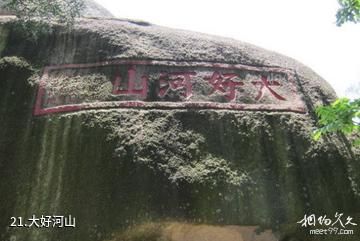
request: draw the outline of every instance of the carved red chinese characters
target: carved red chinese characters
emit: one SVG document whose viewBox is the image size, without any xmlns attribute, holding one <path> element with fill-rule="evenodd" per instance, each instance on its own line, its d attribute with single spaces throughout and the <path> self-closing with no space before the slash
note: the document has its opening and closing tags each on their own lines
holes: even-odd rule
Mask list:
<svg viewBox="0 0 360 241">
<path fill-rule="evenodd" d="M 148 88 L 148 77 L 144 74 L 141 78 L 141 87 L 143 88 L 136 88 L 136 68 L 135 66 L 131 66 L 128 70 L 128 78 L 127 89 L 121 89 L 121 83 L 122 77 L 118 71 L 117 70 L 115 78 L 112 83 L 113 87 L 112 94 L 117 95 L 121 94 L 128 95 L 138 95 L 142 97 L 144 100 L 147 96 Z"/>
<path fill-rule="evenodd" d="M 57 66 L 50 66 L 46 67 L 40 83 L 33 115 L 39 115 L 88 109 L 105 108 L 200 108 L 248 110 L 285 110 L 305 113 L 305 106 L 297 92 L 296 79 L 294 72 L 288 69 L 278 67 L 250 66 L 238 64 L 231 64 L 196 62 L 192 63 L 186 62 L 139 60 L 114 60 L 104 62 L 84 64 L 68 64 Z M 63 91 L 57 86 L 59 82 L 59 77 L 65 76 L 75 86 L 79 86 L 70 93 Z M 85 85 L 91 92 L 91 99 L 80 90 Z M 101 75 L 101 80 L 95 81 L 87 77 L 94 74 Z M 81 81 L 86 81 L 84 85 Z"/>
<path fill-rule="evenodd" d="M 260 86 L 260 88 L 257 97 L 254 99 L 258 100 L 262 99 L 264 95 L 264 92 L 266 89 L 270 91 L 269 92 L 279 100 L 286 100 L 285 98 L 274 91 L 271 87 L 272 86 L 281 86 L 279 82 L 274 80 L 272 81 L 268 81 L 268 77 L 266 76 L 261 76 L 261 81 L 253 81 L 252 84 L 256 86 Z"/>
<path fill-rule="evenodd" d="M 162 98 L 167 94 L 169 90 L 177 91 L 180 90 L 184 90 L 181 94 L 186 98 L 184 99 L 189 99 L 192 95 L 192 89 L 191 76 L 193 76 L 197 74 L 194 72 L 175 72 L 173 73 L 163 73 L 160 75 L 159 82 L 159 91 L 158 95 L 161 99 Z"/>
<path fill-rule="evenodd" d="M 206 77 L 205 79 L 211 84 L 213 88 L 210 94 L 215 93 L 213 92 L 218 91 L 222 93 L 225 93 L 225 97 L 228 101 L 232 101 L 235 100 L 236 96 L 236 87 L 238 86 L 242 86 L 245 84 L 242 82 L 235 82 L 234 79 L 239 76 L 236 74 L 231 73 L 227 73 L 223 74 L 216 71 L 215 71 L 211 77 Z"/>
</svg>

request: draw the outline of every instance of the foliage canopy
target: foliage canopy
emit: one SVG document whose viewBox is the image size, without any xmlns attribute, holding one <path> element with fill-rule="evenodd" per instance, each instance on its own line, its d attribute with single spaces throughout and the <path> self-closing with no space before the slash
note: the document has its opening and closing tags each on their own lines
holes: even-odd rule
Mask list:
<svg viewBox="0 0 360 241">
<path fill-rule="evenodd" d="M 54 21 L 60 23 L 64 23 L 68 25 L 72 25 L 75 18 L 80 16 L 80 12 L 84 7 L 84 0 L 4 0 L 4 7 L 11 11 L 22 21 L 27 22 L 34 20 L 47 23 Z"/>
<path fill-rule="evenodd" d="M 346 135 L 351 135 L 355 137 L 354 145 L 360 145 L 360 99 L 358 98 L 352 101 L 347 98 L 339 98 L 330 105 L 328 106 L 320 106 L 316 108 L 316 113 L 319 119 L 318 123 L 321 127 L 316 130 L 313 135 L 314 140 L 318 140 L 324 134 L 338 132 L 340 132 Z M 360 22 L 360 0 L 338 0 L 341 7 L 337 12 L 336 17 L 337 21 L 336 22 L 337 26 L 340 26 L 346 22 L 352 22 L 356 23 Z"/>
<path fill-rule="evenodd" d="M 360 98 L 352 101 L 346 98 L 339 98 L 330 105 L 317 107 L 316 112 L 319 118 L 319 124 L 322 126 L 314 132 L 313 139 L 318 140 L 323 134 L 335 132 L 341 132 L 346 135 L 353 135 L 357 136 L 354 145 L 360 145 L 360 136 L 359 138 L 360 130 Z"/>
<path fill-rule="evenodd" d="M 336 22 L 337 26 L 340 26 L 346 22 L 352 22 L 356 23 L 360 22 L 360 0 L 338 0 L 340 7 L 336 14 Z"/>
</svg>

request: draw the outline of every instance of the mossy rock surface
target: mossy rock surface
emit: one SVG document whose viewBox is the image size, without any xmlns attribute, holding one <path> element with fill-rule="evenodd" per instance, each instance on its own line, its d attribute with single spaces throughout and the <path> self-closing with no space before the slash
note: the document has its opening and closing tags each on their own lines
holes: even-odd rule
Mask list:
<svg viewBox="0 0 360 241">
<path fill-rule="evenodd" d="M 13 20 L 2 20 L 0 34 L 0 197 L 0 239 L 28 241 L 90 241 L 111 240 L 117 233 L 125 240 L 162 240 L 162 236 L 155 229 L 177 232 L 192 229 L 192 225 L 214 226 L 207 233 L 216 232 L 218 227 L 238 229 L 245 226 L 255 226 L 285 240 L 320 240 L 310 235 L 297 223 L 307 214 L 326 215 L 333 218 L 337 211 L 360 221 L 359 192 L 360 162 L 358 153 L 342 135 L 331 135 L 316 143 L 310 138 L 315 125 L 314 105 L 328 103 L 335 98 L 334 92 L 325 81 L 308 68 L 290 58 L 235 40 L 161 27 L 138 21 L 120 20 L 79 19 L 72 31 L 68 31 L 59 26 L 53 26 L 53 31 L 42 35 L 36 40 L 27 40 L 22 32 L 18 31 Z M 308 111 L 304 114 L 288 112 L 175 109 L 164 110 L 152 109 L 104 109 L 40 116 L 33 115 L 39 76 L 44 66 L 72 63 L 91 63 L 121 58 L 128 59 L 223 62 L 257 66 L 277 66 L 291 69 L 298 74 L 299 88 Z M 76 218 L 76 228 L 55 229 L 9 228 L 11 216 L 29 218 L 33 215 L 70 215 Z M 343 240 L 359 240 L 360 234 L 356 225 L 354 235 L 342 236 Z M 96 99 L 97 89 L 83 93 L 89 99 Z M 337 235 L 322 240 L 339 240 Z M 170 240 L 192 240 L 188 238 L 178 239 L 176 235 Z"/>
</svg>

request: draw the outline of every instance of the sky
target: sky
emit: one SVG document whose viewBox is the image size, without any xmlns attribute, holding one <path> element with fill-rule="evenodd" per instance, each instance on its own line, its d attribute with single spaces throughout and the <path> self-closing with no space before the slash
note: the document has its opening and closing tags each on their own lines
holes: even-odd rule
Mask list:
<svg viewBox="0 0 360 241">
<path fill-rule="evenodd" d="M 310 67 L 330 83 L 340 97 L 346 96 L 352 98 L 360 98 L 360 24 L 347 23 L 337 28 L 335 15 L 339 6 L 337 0 L 238 0 L 223 0 L 219 1 L 205 0 L 183 0 L 179 1 L 163 0 L 95 0 L 115 15 L 116 17 L 143 20 L 158 25 L 212 34 L 244 41 L 288 56 L 296 59 Z"/>
</svg>

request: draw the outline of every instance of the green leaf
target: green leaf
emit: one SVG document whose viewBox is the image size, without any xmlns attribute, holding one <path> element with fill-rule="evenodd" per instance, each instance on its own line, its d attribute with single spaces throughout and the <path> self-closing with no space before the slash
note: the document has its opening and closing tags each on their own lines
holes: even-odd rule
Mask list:
<svg viewBox="0 0 360 241">
<path fill-rule="evenodd" d="M 321 130 L 317 129 L 319 130 L 316 130 L 314 131 L 312 136 L 313 140 L 318 141 L 321 137 L 322 133 Z"/>
<path fill-rule="evenodd" d="M 351 101 L 346 98 L 339 98 L 329 105 L 327 106 L 321 106 L 317 107 L 315 111 L 318 117 L 318 123 L 319 127 L 312 135 L 314 140 L 320 139 L 323 134 L 339 132 L 345 133 L 343 134 L 348 135 L 358 132 L 360 129 L 360 122 L 359 118 L 360 112 L 360 100 L 358 99 Z"/>
</svg>

